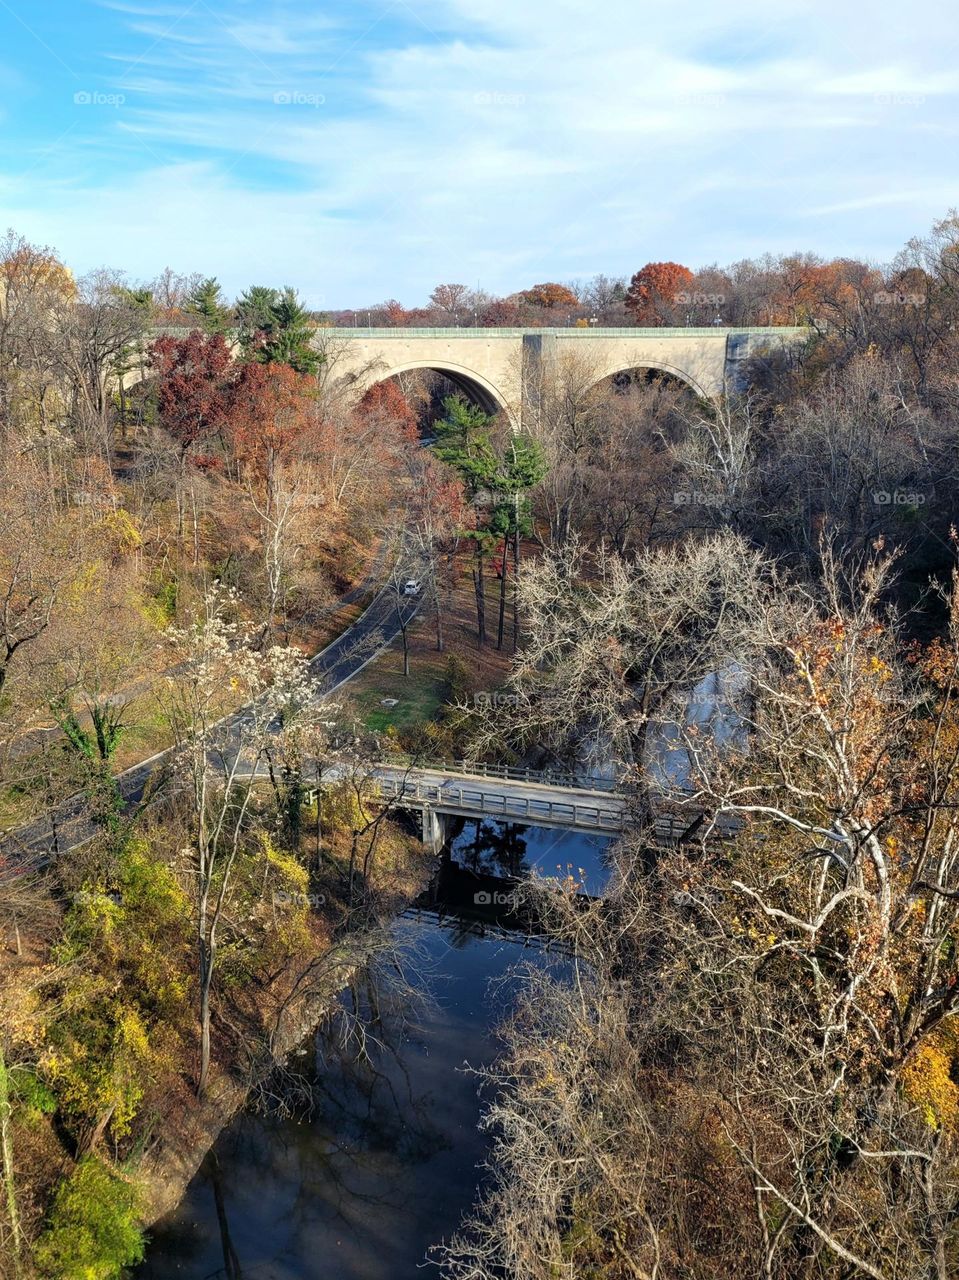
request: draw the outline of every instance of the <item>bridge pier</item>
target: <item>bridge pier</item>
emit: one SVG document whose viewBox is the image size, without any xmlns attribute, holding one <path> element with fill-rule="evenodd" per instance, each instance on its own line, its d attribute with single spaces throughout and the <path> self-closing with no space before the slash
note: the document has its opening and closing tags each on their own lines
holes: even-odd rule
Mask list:
<svg viewBox="0 0 959 1280">
<path fill-rule="evenodd" d="M 428 805 L 424 805 L 421 812 L 422 820 L 422 837 L 424 845 L 433 853 L 437 855 L 441 852 L 446 842 L 446 815 Z"/>
</svg>

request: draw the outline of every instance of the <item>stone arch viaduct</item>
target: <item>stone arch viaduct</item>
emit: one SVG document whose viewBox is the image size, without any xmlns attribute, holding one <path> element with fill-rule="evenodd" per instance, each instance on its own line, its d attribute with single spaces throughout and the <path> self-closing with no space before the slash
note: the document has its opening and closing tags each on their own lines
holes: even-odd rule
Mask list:
<svg viewBox="0 0 959 1280">
<path fill-rule="evenodd" d="M 619 373 L 635 370 L 658 371 L 678 379 L 704 399 L 714 399 L 740 384 L 744 362 L 753 356 L 805 342 L 811 331 L 799 327 L 717 328 L 367 328 L 318 328 L 314 344 L 327 356 L 327 375 L 351 389 L 358 399 L 372 384 L 409 370 L 428 369 L 441 373 L 488 413 L 505 413 L 514 425 L 521 425 L 523 405 L 530 403 L 548 368 L 574 358 L 590 386 Z M 124 376 L 128 386 L 149 375 L 143 362 Z M 185 336 L 187 329 L 165 329 L 160 331 Z"/>
<path fill-rule="evenodd" d="M 593 383 L 633 369 L 659 371 L 682 381 L 705 400 L 715 398 L 740 381 L 743 364 L 751 356 L 805 341 L 810 331 L 802 328 L 551 328 L 321 329 L 317 341 L 331 352 L 331 374 L 354 384 L 358 395 L 378 381 L 409 370 L 423 368 L 441 373 L 488 412 L 506 412 L 516 424 L 522 421 L 522 408 L 543 371 L 551 365 L 569 358 L 577 359 Z"/>
</svg>

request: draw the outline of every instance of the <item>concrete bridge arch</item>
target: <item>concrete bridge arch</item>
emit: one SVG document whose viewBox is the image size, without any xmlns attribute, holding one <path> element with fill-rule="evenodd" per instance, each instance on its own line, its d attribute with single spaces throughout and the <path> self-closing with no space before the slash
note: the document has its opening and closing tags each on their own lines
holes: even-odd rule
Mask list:
<svg viewBox="0 0 959 1280">
<path fill-rule="evenodd" d="M 495 385 L 483 374 L 473 369 L 448 361 L 438 360 L 412 359 L 387 368 L 378 366 L 371 370 L 368 375 L 357 378 L 354 385 L 360 395 L 372 385 L 412 370 L 425 369 L 444 376 L 461 392 L 492 417 L 502 412 L 512 417 L 514 409 L 508 392 Z"/>
<path fill-rule="evenodd" d="M 795 328 L 730 329 L 717 327 L 705 329 L 688 328 L 558 329 L 334 329 L 321 332 L 333 338 L 340 352 L 335 373 L 355 385 L 358 395 L 377 382 L 411 369 L 428 368 L 443 374 L 488 412 L 505 412 L 516 426 L 521 424 L 523 405 L 531 403 L 538 380 L 549 367 L 569 358 L 581 360 L 595 385 L 626 371 L 655 370 L 681 381 L 702 399 L 717 399 L 741 379 L 744 362 L 759 352 L 806 342 L 809 330 Z"/>
<path fill-rule="evenodd" d="M 664 375 L 681 383 L 701 399 L 708 400 L 714 397 L 693 375 L 681 368 L 665 363 L 653 363 L 647 360 L 640 364 L 626 364 L 621 367 L 609 368 L 597 377 L 593 384 L 594 388 L 609 380 L 621 375 L 642 372 Z"/>
</svg>

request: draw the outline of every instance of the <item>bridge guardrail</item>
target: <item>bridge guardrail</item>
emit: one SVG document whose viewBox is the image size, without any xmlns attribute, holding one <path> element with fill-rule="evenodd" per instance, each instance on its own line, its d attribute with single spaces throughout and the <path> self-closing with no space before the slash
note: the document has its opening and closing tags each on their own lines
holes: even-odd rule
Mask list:
<svg viewBox="0 0 959 1280">
<path fill-rule="evenodd" d="M 464 760 L 442 761 L 415 761 L 398 755 L 395 759 L 397 769 L 409 766 L 421 772 L 435 771 L 460 776 L 484 777 L 588 791 L 616 792 L 621 786 L 619 779 L 596 775 L 581 775 L 534 769 L 524 766 L 515 766 Z M 386 759 L 383 764 L 388 765 L 394 762 Z"/>
</svg>

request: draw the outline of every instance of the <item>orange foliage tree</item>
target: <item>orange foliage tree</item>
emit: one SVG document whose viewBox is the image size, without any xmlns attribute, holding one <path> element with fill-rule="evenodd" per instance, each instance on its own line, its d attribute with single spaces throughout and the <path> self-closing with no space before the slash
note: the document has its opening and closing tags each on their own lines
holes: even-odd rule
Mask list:
<svg viewBox="0 0 959 1280">
<path fill-rule="evenodd" d="M 686 266 L 673 262 L 649 262 L 633 275 L 625 299 L 625 308 L 639 326 L 664 326 L 672 321 L 672 309 L 677 303 L 677 296 L 681 291 L 690 289 L 694 282 L 694 275 Z"/>
<path fill-rule="evenodd" d="M 316 382 L 311 376 L 299 373 L 288 365 L 249 362 L 242 365 L 231 387 L 226 414 L 227 431 L 236 457 L 242 466 L 261 479 L 268 480 L 278 461 L 285 460 L 309 426 L 316 401 Z"/>
<path fill-rule="evenodd" d="M 373 384 L 364 394 L 357 408 L 357 414 L 368 423 L 379 423 L 394 430 L 398 429 L 401 436 L 412 441 L 417 440 L 418 426 L 418 419 L 415 411 L 400 387 L 392 378 Z"/>
<path fill-rule="evenodd" d="M 553 282 L 548 282 L 535 285 L 519 295 L 520 299 L 528 305 L 547 310 L 552 310 L 565 307 L 576 307 L 580 304 L 577 296 L 566 286 Z"/>
</svg>

